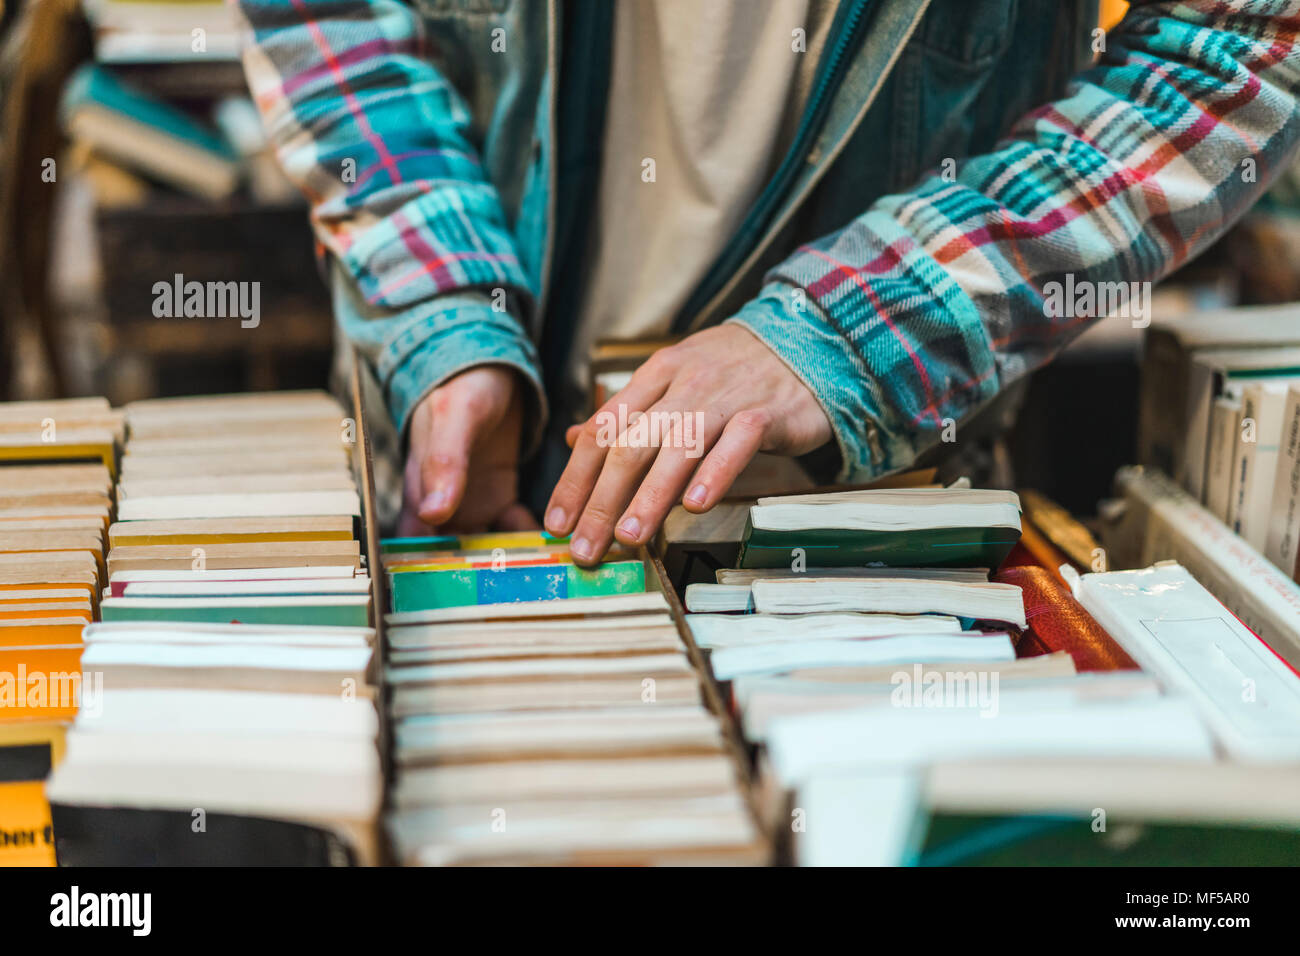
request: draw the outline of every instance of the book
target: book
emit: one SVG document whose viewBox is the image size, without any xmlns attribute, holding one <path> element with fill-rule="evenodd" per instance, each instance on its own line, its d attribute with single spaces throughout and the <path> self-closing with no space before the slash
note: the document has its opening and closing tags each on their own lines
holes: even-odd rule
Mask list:
<svg viewBox="0 0 1300 956">
<path fill-rule="evenodd" d="M 398 811 L 390 816 L 388 826 L 400 862 L 409 865 L 750 865 L 763 862 L 768 854 L 742 799 L 736 792 L 707 796 L 572 799 L 520 801 L 502 809 L 493 801 L 449 807 L 427 807 Z M 493 829 L 491 820 L 504 818 L 509 825 Z"/>
<path fill-rule="evenodd" d="M 1267 351 L 1300 344 L 1300 336 L 1296 330 L 1296 308 L 1292 305 L 1243 307 L 1155 317 L 1146 334 L 1142 357 L 1138 428 L 1138 463 L 1159 469 L 1183 482 L 1188 451 L 1195 457 L 1195 429 L 1189 426 L 1193 411 L 1189 382 L 1192 358 L 1199 352 L 1232 348 Z"/>
<path fill-rule="evenodd" d="M 309 626 L 365 627 L 368 622 L 370 598 L 368 591 L 352 594 L 272 595 L 211 596 L 201 597 L 167 595 L 152 597 L 108 597 L 101 602 L 101 619 L 105 622 L 179 621 L 201 623 L 262 624 L 291 624 Z"/>
<path fill-rule="evenodd" d="M 942 662 L 893 668 L 893 673 L 877 681 L 839 682 L 812 681 L 781 676 L 759 675 L 738 678 L 733 684 L 733 696 L 743 715 L 742 724 L 747 741 L 762 744 L 773 720 L 790 715 L 878 707 L 925 706 L 939 708 L 971 708 L 995 717 L 1005 703 L 1008 708 L 1045 705 L 1080 706 L 1096 700 L 1153 698 L 1161 695 L 1159 683 L 1136 672 L 1113 672 L 1106 674 L 1077 674 L 1066 654 L 1058 653 L 1050 656 L 1002 662 L 993 667 L 986 662 Z M 919 703 L 911 688 L 923 688 Z M 997 675 L 996 696 L 993 691 L 993 674 Z"/>
<path fill-rule="evenodd" d="M 0 866 L 50 867 L 56 865 L 55 846 L 49 804 L 44 792 L 44 783 L 50 772 L 63 757 L 66 726 L 62 721 L 0 721 Z"/>
<path fill-rule="evenodd" d="M 1065 585 L 1046 569 L 1033 567 L 1002 568 L 996 581 L 1020 587 L 1024 601 L 1027 629 L 1016 644 L 1017 655 L 1022 657 L 1065 651 L 1071 655 L 1079 672 L 1137 669 L 1137 664 L 1079 603 Z"/>
<path fill-rule="evenodd" d="M 509 794 L 513 800 L 528 801 L 563 799 L 607 799 L 695 797 L 719 795 L 735 791 L 735 768 L 730 758 L 720 753 L 635 757 L 564 759 L 539 758 L 527 761 L 513 761 L 412 768 L 404 771 L 392 797 L 397 810 L 421 807 L 457 806 L 499 800 L 502 794 Z"/>
<path fill-rule="evenodd" d="M 1300 667 L 1300 586 L 1180 489 L 1168 478 L 1155 470 L 1139 468 L 1121 468 L 1115 479 L 1125 506 L 1103 527 L 1106 546 L 1115 567 L 1146 567 L 1167 559 L 1179 562 L 1229 610 L 1293 667 Z"/>
<path fill-rule="evenodd" d="M 1239 443 L 1234 470 L 1234 486 L 1230 503 L 1228 524 L 1254 548 L 1263 552 L 1267 541 L 1271 500 L 1278 463 L 1287 393 L 1291 379 L 1264 379 L 1250 382 L 1243 390 L 1242 405 L 1242 439 Z"/>
<path fill-rule="evenodd" d="M 505 567 L 412 571 L 390 574 L 393 610 L 398 613 L 471 605 L 525 602 L 624 594 L 645 593 L 645 573 L 643 561 L 608 561 L 594 569 L 582 568 L 570 563 Z"/>
<path fill-rule="evenodd" d="M 504 713 L 469 715 L 425 715 L 401 719 L 394 729 L 394 758 L 400 765 L 443 765 L 520 760 L 627 757 L 674 754 L 679 755 L 722 754 L 723 746 L 715 718 L 699 703 L 688 705 L 669 705 L 650 708 L 610 708 L 558 710 L 545 713 Z"/>
<path fill-rule="evenodd" d="M 918 862 L 922 865 L 1179 865 L 1192 858 L 1204 865 L 1283 865 L 1297 852 L 1297 820 L 1294 801 L 1288 798 L 1297 785 L 1295 768 L 1167 759 L 1141 760 L 1047 757 L 1043 758 L 939 762 L 923 773 L 921 798 L 928 830 Z"/>
<path fill-rule="evenodd" d="M 1243 387 L 1252 380 L 1258 379 L 1300 376 L 1300 347 L 1262 349 L 1250 348 L 1231 348 L 1197 351 L 1191 357 L 1187 374 L 1185 450 L 1178 480 L 1198 502 L 1204 499 L 1211 409 L 1215 400 L 1224 393 L 1227 383 L 1237 380 Z"/>
<path fill-rule="evenodd" d="M 762 613 L 841 612 L 861 611 L 900 614 L 937 614 L 974 620 L 1008 623 L 1023 629 L 1026 623 L 1023 600 L 1019 587 L 993 582 L 929 581 L 900 578 L 849 579 L 808 577 L 800 579 L 769 579 L 756 581 L 751 588 L 756 610 Z"/>
<path fill-rule="evenodd" d="M 1071 585 L 1080 602 L 1148 673 L 1155 674 L 1170 691 L 1180 693 L 1193 702 L 1221 745 L 1234 759 L 1262 762 L 1294 761 L 1300 754 L 1300 675 L 1235 617 L 1182 566 L 1169 562 L 1143 569 L 1076 576 Z"/>
<path fill-rule="evenodd" d="M 961 632 L 954 634 L 913 634 L 877 637 L 858 640 L 824 640 L 801 643 L 788 642 L 727 647 L 714 650 L 709 659 L 714 676 L 722 682 L 741 676 L 787 673 L 812 668 L 862 667 L 955 661 L 969 662 L 973 666 L 982 661 L 1009 661 L 1015 658 L 1014 647 L 1008 635 L 976 632 Z"/>
<path fill-rule="evenodd" d="M 1264 551 L 1266 557 L 1282 571 L 1295 579 L 1300 579 L 1300 563 L 1297 559 L 1297 544 L 1300 540 L 1300 385 L 1289 388 L 1283 415 L 1278 462 L 1272 492 L 1267 534 Z"/>
<path fill-rule="evenodd" d="M 795 856 L 798 866 L 817 867 L 871 867 L 907 865 L 917 857 L 925 828 L 925 818 L 920 805 L 921 783 L 917 773 L 904 769 L 884 768 L 868 771 L 837 774 L 813 774 L 800 785 L 795 800 L 799 811 L 806 815 L 807 823 L 797 834 Z"/>
<path fill-rule="evenodd" d="M 63 125 L 71 139 L 87 144 L 100 154 L 170 186 L 205 199 L 218 200 L 230 196 L 238 186 L 241 174 L 238 156 L 220 136 L 175 107 L 119 80 L 111 71 L 89 63 L 74 73 L 66 85 L 59 111 Z"/>
<path fill-rule="evenodd" d="M 804 642 L 823 640 L 847 640 L 906 634 L 954 634 L 962 631 L 961 622 L 955 618 L 938 615 L 901 615 L 862 613 L 812 613 L 808 614 L 761 614 L 736 616 L 724 614 L 690 614 L 686 621 L 698 646 L 708 650 L 730 647 L 741 647 L 769 643 Z"/>
<path fill-rule="evenodd" d="M 985 568 L 913 568 L 891 567 L 849 567 L 818 568 L 815 575 L 809 575 L 807 571 L 798 571 L 788 568 L 719 568 L 716 572 L 717 583 L 721 585 L 751 585 L 755 580 L 777 578 L 796 578 L 801 575 L 822 578 L 870 578 L 887 577 L 926 580 L 975 581 L 989 581 L 989 570 Z"/>
<path fill-rule="evenodd" d="M 687 610 L 693 613 L 724 612 L 748 612 L 754 610 L 753 592 L 748 584 L 718 584 L 696 583 L 686 586 L 684 597 L 684 603 Z"/>
<path fill-rule="evenodd" d="M 668 611 L 669 605 L 662 593 L 652 591 L 638 594 L 608 595 L 585 598 L 569 598 L 562 601 L 530 601 L 514 603 L 443 608 L 409 612 L 390 613 L 384 616 L 391 629 L 413 625 L 450 623 L 471 621 L 482 622 L 560 618 L 600 617 L 610 621 L 624 614 Z"/>
<path fill-rule="evenodd" d="M 1230 508 L 1237 499 L 1237 450 L 1242 433 L 1241 428 L 1244 415 L 1241 394 L 1225 394 L 1214 400 L 1211 412 L 1207 456 L 1205 502 L 1207 509 L 1223 522 L 1228 523 Z"/>
<path fill-rule="evenodd" d="M 907 567 L 998 567 L 1021 534 L 1019 499 L 1011 492 L 960 489 L 905 488 L 759 499 L 749 512 L 737 564 L 741 567 L 792 567 L 802 559 L 808 567 L 882 564 Z"/>
<path fill-rule="evenodd" d="M 1192 704 L 1183 698 L 1161 697 L 1155 699 L 1097 703 L 1084 706 L 1048 706 L 1000 711 L 996 720 L 983 718 L 978 708 L 911 708 L 879 707 L 789 716 L 772 721 L 767 733 L 767 749 L 775 777 L 783 787 L 795 786 L 815 773 L 861 771 L 879 767 L 918 767 L 941 760 L 1007 757 L 1105 757 L 1119 759 L 1180 759 L 1213 761 L 1214 745 Z"/>
</svg>

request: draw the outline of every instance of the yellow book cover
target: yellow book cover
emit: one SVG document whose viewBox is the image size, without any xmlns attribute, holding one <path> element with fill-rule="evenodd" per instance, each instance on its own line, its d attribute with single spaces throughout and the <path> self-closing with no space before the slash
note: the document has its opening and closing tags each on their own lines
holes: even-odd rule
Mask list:
<svg viewBox="0 0 1300 956">
<path fill-rule="evenodd" d="M 66 724 L 49 721 L 22 721 L 14 723 L 0 723 L 0 866 L 25 867 L 54 866 L 56 862 L 50 808 L 44 792 L 44 780 L 61 759 L 64 751 Z"/>
</svg>

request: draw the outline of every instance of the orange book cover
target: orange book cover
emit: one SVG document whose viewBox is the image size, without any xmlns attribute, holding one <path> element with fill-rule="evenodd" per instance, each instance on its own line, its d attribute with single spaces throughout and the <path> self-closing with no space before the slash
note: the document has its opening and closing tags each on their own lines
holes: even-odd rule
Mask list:
<svg viewBox="0 0 1300 956">
<path fill-rule="evenodd" d="M 79 669 L 83 646 L 79 641 L 75 644 L 44 646 L 0 646 L 0 724 L 24 720 L 56 721 L 71 720 L 76 716 L 80 702 L 83 675 Z"/>
<path fill-rule="evenodd" d="M 43 619 L 82 618 L 88 623 L 92 620 L 89 608 L 85 606 L 77 607 L 39 607 L 28 605 L 7 606 L 0 601 L 0 621 L 38 620 Z M 52 604 L 62 604 L 67 602 L 45 602 Z"/>
<path fill-rule="evenodd" d="M 82 640 L 82 629 L 84 625 L 73 612 L 61 612 L 59 617 L 40 623 L 22 622 L 6 620 L 0 614 L 0 649 L 28 647 L 42 648 L 60 645 L 80 644 Z"/>
</svg>

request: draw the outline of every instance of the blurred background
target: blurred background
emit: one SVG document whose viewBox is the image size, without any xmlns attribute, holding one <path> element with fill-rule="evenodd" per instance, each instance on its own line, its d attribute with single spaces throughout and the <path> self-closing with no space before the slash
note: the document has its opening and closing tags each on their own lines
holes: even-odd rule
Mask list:
<svg viewBox="0 0 1300 956">
<path fill-rule="evenodd" d="M 303 201 L 283 178 L 268 151 L 240 69 L 235 14 L 218 0 L 7 0 L 0 23 L 0 96 L 4 113 L 0 170 L 0 400 L 103 394 L 115 405 L 148 396 L 326 386 L 331 362 L 332 321 Z M 1018 485 L 1039 488 L 1075 513 L 1092 513 L 1119 465 L 1134 461 L 1142 331 L 1126 319 L 1102 321 L 1034 379 L 1006 451 Z M 1157 289 L 1153 309 L 1156 318 L 1241 304 L 1300 300 L 1300 178 L 1292 170 L 1220 244 Z M 179 274 L 187 281 L 259 281 L 261 318 L 257 329 L 243 329 L 238 319 L 161 318 L 154 315 L 154 286 Z M 1118 20 L 1126 5 L 1110 0 L 1102 4 L 1102 26 Z"/>
</svg>

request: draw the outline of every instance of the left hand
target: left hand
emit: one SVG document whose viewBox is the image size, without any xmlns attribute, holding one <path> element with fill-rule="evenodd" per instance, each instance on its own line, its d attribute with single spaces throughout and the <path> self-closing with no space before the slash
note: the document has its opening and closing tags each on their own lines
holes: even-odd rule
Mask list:
<svg viewBox="0 0 1300 956">
<path fill-rule="evenodd" d="M 549 502 L 545 519 L 546 530 L 555 535 L 573 534 L 569 551 L 580 565 L 600 561 L 615 537 L 624 545 L 639 545 L 650 539 L 679 498 L 689 512 L 705 512 L 720 500 L 757 451 L 797 456 L 814 450 L 833 438 L 830 424 L 816 397 L 777 355 L 743 326 L 729 323 L 697 333 L 675 345 L 659 350 L 637 370 L 629 383 L 584 424 L 572 426 L 566 437 L 573 452 Z M 636 411 L 649 414 L 639 425 L 634 419 Z"/>
</svg>

